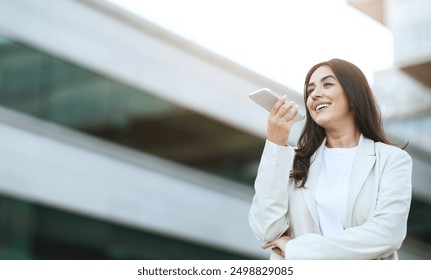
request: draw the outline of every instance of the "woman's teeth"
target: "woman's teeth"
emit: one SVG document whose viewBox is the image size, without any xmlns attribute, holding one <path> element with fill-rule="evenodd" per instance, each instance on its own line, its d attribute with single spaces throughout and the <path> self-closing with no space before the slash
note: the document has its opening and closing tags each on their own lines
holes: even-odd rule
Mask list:
<svg viewBox="0 0 431 280">
<path fill-rule="evenodd" d="M 328 103 L 324 103 L 326 104 L 321 104 L 317 106 L 315 110 L 316 112 L 321 110 L 322 109 L 326 108 L 327 107 L 331 105 Z"/>
</svg>

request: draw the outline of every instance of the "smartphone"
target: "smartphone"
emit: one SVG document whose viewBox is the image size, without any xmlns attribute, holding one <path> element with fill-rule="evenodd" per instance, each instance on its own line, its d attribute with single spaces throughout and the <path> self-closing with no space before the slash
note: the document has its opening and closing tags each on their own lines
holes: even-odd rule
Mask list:
<svg viewBox="0 0 431 280">
<path fill-rule="evenodd" d="M 280 96 L 271 90 L 266 88 L 262 88 L 249 94 L 250 99 L 254 101 L 269 112 L 270 112 L 274 105 L 280 98 L 282 96 Z M 303 120 L 305 117 L 300 113 L 298 114 L 300 114 L 297 120 L 298 121 Z"/>
</svg>

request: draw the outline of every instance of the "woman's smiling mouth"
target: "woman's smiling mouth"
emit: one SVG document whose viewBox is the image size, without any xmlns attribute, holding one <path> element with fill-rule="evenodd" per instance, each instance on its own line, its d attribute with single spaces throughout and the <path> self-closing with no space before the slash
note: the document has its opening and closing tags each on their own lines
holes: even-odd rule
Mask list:
<svg viewBox="0 0 431 280">
<path fill-rule="evenodd" d="M 315 111 L 318 112 L 325 109 L 331 105 L 331 103 L 320 103 L 322 104 L 318 104 L 315 108 Z"/>
</svg>

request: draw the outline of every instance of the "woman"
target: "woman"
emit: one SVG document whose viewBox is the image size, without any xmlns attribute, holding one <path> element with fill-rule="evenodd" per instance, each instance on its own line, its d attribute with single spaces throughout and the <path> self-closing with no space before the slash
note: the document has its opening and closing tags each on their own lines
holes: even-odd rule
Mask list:
<svg viewBox="0 0 431 280">
<path fill-rule="evenodd" d="M 397 253 L 406 235 L 407 221 L 411 199 L 411 184 L 412 162 L 410 156 L 403 150 L 391 145 L 384 133 L 379 110 L 369 85 L 361 70 L 349 62 L 337 58 L 314 65 L 306 76 L 304 91 L 304 101 L 306 105 L 307 119 L 296 149 L 286 145 L 290 131 L 298 115 L 296 106 L 282 98 L 274 106 L 268 119 L 268 133 L 255 184 L 255 192 L 248 221 L 257 238 L 265 242 L 262 248 L 272 248 L 271 258 L 300 259 L 397 259 Z"/>
</svg>

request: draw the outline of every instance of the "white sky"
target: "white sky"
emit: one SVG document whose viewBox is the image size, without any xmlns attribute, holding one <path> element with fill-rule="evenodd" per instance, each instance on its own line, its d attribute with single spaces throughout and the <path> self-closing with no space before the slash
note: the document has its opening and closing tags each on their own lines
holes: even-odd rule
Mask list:
<svg viewBox="0 0 431 280">
<path fill-rule="evenodd" d="M 108 0 L 150 21 L 216 53 L 281 83 L 301 93 L 303 82 L 306 73 L 311 66 L 321 61 L 336 57 L 351 61 L 363 70 L 372 84 L 374 72 L 390 68 L 393 63 L 393 39 L 390 31 L 375 21 L 349 6 L 344 0 L 178 0 Z"/>
</svg>

